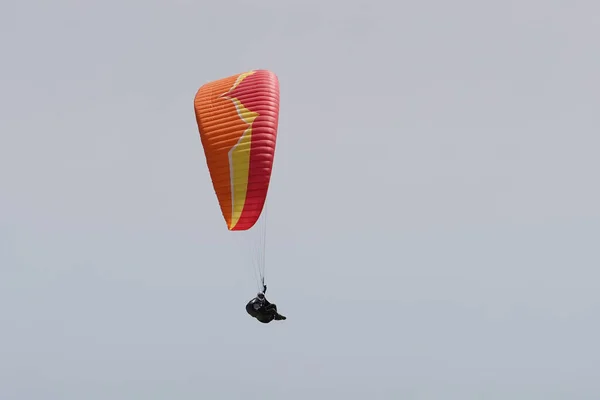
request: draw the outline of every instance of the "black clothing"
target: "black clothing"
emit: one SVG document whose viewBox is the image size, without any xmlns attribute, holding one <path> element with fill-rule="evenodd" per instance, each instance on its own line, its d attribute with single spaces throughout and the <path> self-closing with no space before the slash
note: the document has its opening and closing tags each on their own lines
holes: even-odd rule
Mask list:
<svg viewBox="0 0 600 400">
<path fill-rule="evenodd" d="M 268 323 L 274 320 L 285 320 L 286 317 L 278 313 L 276 304 L 271 303 L 262 295 L 254 298 L 247 303 L 246 308 L 247 313 L 259 321 L 263 323 Z"/>
</svg>

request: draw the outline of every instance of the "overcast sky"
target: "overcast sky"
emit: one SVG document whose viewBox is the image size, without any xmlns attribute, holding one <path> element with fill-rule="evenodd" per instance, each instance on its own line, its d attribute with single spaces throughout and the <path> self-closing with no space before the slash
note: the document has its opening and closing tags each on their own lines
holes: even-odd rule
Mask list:
<svg viewBox="0 0 600 400">
<path fill-rule="evenodd" d="M 191 1 L 79 1 L 3 0 L 0 5 L 0 395 L 2 400 L 439 399 L 584 400 L 600 398 L 600 52 L 600 2 L 594 0 L 424 1 Z M 278 142 L 269 200 L 266 266 L 269 297 L 289 319 L 265 326 L 245 314 L 244 305 L 257 291 L 247 255 L 226 228 L 208 175 L 193 110 L 193 96 L 203 83 L 255 68 L 272 69 L 281 81 L 281 108 Z"/>
</svg>

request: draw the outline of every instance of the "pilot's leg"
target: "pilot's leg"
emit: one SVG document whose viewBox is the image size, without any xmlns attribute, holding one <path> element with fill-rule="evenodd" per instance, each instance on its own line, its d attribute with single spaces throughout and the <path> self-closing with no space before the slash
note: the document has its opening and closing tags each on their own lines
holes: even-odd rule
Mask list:
<svg viewBox="0 0 600 400">
<path fill-rule="evenodd" d="M 265 308 L 266 311 L 271 312 L 277 313 L 277 308 L 276 304 L 272 303 L 268 305 Z"/>
</svg>

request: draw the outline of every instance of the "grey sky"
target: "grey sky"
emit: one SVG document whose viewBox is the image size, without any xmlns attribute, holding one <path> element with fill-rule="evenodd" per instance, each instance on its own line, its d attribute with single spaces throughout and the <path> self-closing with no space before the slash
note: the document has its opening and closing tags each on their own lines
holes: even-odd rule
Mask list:
<svg viewBox="0 0 600 400">
<path fill-rule="evenodd" d="M 600 290 L 600 157 L 600 55 L 600 4 L 596 1 L 515 0 L 511 1 L 215 1 L 5 1 L 0 6 L 0 400 L 300 399 L 600 399 Z M 281 87 L 280 129 L 269 203 L 267 274 L 270 296 L 289 320 L 264 326 L 246 316 L 243 306 L 256 292 L 251 270 L 223 221 L 207 173 L 193 111 L 193 97 L 202 83 L 254 68 L 269 68 L 279 75 Z"/>
</svg>

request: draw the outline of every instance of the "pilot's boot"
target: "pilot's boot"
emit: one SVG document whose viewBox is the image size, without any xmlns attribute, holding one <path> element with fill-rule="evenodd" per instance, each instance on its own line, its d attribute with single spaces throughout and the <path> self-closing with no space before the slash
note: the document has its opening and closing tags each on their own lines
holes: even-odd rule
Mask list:
<svg viewBox="0 0 600 400">
<path fill-rule="evenodd" d="M 277 313 L 274 318 L 276 320 L 286 320 L 286 317 L 282 315 Z"/>
</svg>

